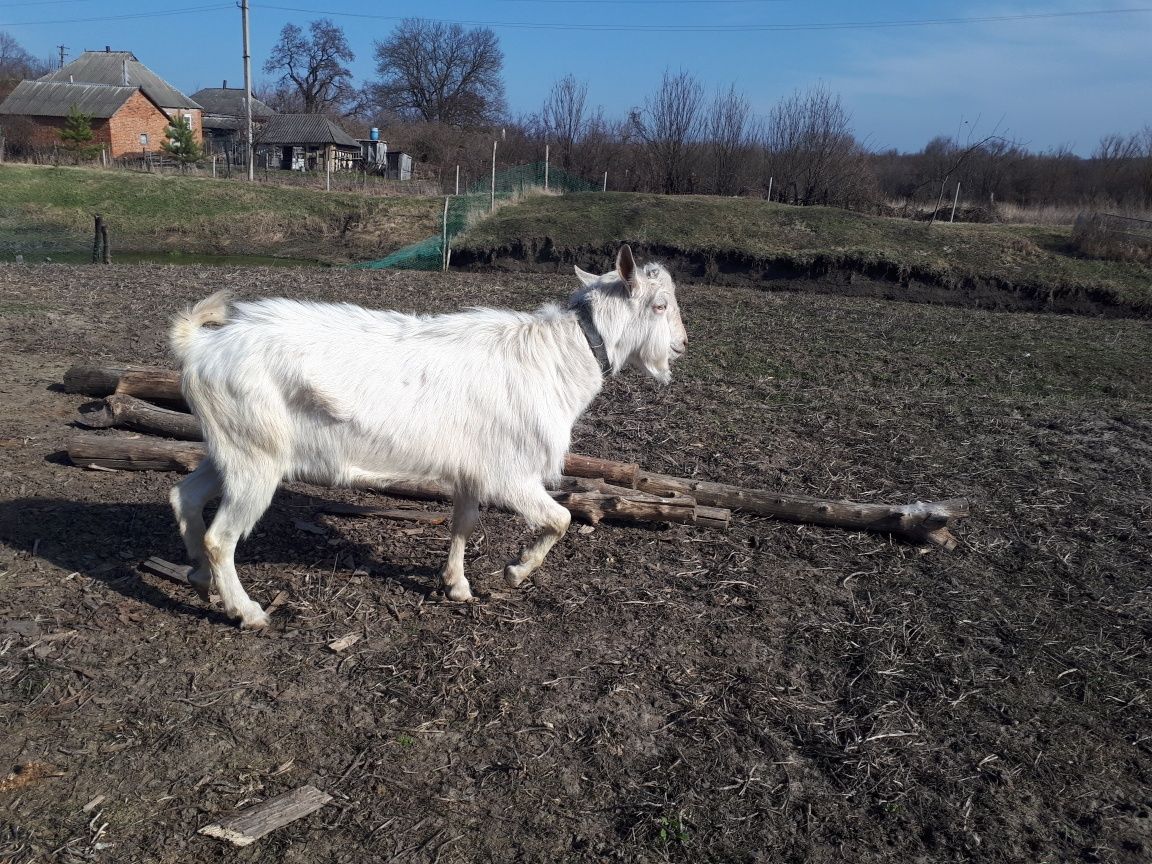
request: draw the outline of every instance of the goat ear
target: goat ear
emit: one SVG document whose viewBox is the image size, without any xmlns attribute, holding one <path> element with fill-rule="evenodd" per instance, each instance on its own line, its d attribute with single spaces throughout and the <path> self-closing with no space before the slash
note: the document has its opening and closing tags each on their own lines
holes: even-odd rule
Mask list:
<svg viewBox="0 0 1152 864">
<path fill-rule="evenodd" d="M 581 283 L 586 287 L 590 287 L 599 281 L 599 276 L 583 270 L 576 265 L 574 268 L 577 276 Z"/>
<path fill-rule="evenodd" d="M 623 244 L 618 253 L 616 263 L 616 272 L 629 288 L 634 288 L 635 284 L 635 277 L 636 265 L 630 248 L 627 244 Z"/>
</svg>

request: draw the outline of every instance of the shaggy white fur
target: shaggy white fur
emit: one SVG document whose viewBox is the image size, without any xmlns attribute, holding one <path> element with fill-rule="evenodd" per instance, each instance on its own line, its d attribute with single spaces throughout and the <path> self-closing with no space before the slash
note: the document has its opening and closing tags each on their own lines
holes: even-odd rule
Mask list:
<svg viewBox="0 0 1152 864">
<path fill-rule="evenodd" d="M 234 569 L 234 549 L 267 509 L 277 485 L 285 478 L 338 486 L 376 486 L 403 480 L 438 482 L 454 495 L 453 538 L 442 578 L 445 590 L 453 601 L 472 598 L 463 570 L 464 549 L 483 501 L 513 509 L 539 534 L 504 571 L 509 584 L 518 585 L 536 568 L 570 523 L 570 514 L 547 494 L 544 484 L 559 475 L 574 423 L 602 387 L 603 375 L 572 305 L 585 304 L 604 343 L 612 372 L 632 366 L 668 384 L 672 362 L 688 344 L 670 275 L 657 263 L 637 268 L 627 245 L 618 252 L 616 271 L 599 277 L 576 269 L 582 284 L 567 309 L 550 304 L 531 314 L 478 308 L 452 315 L 416 316 L 343 304 L 324 304 L 275 299 L 229 305 L 226 293 L 217 293 L 176 317 L 169 337 L 183 366 L 183 393 L 203 425 L 208 455 L 202 465 L 173 489 L 170 497 L 189 556 L 196 564 L 191 580 L 204 597 L 214 581 L 227 613 L 249 628 L 267 625 L 267 615 L 245 592 Z M 224 497 L 210 528 L 205 529 L 203 506 L 218 494 Z"/>
</svg>

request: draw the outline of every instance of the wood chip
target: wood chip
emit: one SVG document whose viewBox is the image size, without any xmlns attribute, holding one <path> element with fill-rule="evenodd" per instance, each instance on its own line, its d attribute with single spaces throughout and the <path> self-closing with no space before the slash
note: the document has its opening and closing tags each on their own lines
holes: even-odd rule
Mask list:
<svg viewBox="0 0 1152 864">
<path fill-rule="evenodd" d="M 62 772 L 48 763 L 33 761 L 18 768 L 0 780 L 0 792 L 6 792 L 19 789 L 37 780 L 44 778 L 64 776 Z"/>
<path fill-rule="evenodd" d="M 292 524 L 299 530 L 318 535 L 323 535 L 327 533 L 326 529 L 314 523 L 299 519 L 295 519 Z"/>
<path fill-rule="evenodd" d="M 91 812 L 103 802 L 106 800 L 106 795 L 100 794 L 95 797 L 82 807 L 82 812 Z"/>
<path fill-rule="evenodd" d="M 185 585 L 190 584 L 188 576 L 193 567 L 186 565 L 178 565 L 154 556 L 149 558 L 140 564 L 140 569 Z"/>
<path fill-rule="evenodd" d="M 310 785 L 305 785 L 293 791 L 280 795 L 199 829 L 198 833 L 227 841 L 238 847 L 247 846 L 274 830 L 313 813 L 332 800 L 331 796 Z"/>
<path fill-rule="evenodd" d="M 355 633 L 351 633 L 343 637 L 332 642 L 327 645 L 328 649 L 336 653 L 342 652 L 358 642 L 362 639 L 362 635 Z"/>
</svg>

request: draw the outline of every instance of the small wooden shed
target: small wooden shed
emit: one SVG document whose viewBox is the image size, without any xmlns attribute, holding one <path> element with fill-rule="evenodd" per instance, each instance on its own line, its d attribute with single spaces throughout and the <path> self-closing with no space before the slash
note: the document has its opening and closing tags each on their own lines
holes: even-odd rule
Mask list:
<svg viewBox="0 0 1152 864">
<path fill-rule="evenodd" d="M 332 171 L 353 169 L 361 158 L 360 144 L 325 116 L 313 114 L 278 114 L 268 118 L 256 137 L 257 149 L 267 155 L 269 167 L 276 166 L 284 170 L 323 171 L 330 165 Z"/>
</svg>

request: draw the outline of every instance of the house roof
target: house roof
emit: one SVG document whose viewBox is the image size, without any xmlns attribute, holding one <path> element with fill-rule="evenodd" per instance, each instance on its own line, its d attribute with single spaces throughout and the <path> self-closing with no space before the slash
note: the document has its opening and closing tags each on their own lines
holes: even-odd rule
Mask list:
<svg viewBox="0 0 1152 864">
<path fill-rule="evenodd" d="M 79 111 L 94 118 L 105 119 L 111 117 L 138 89 L 133 86 L 116 86 L 101 84 L 70 84 L 66 82 L 22 81 L 0 105 L 0 114 L 35 116 L 63 117 L 68 115 L 73 105 Z"/>
<path fill-rule="evenodd" d="M 193 97 L 202 107 L 206 114 L 216 115 L 235 119 L 244 117 L 244 90 L 240 88 L 206 88 L 196 92 Z M 252 103 L 252 114 L 254 119 L 262 119 L 276 114 L 275 110 L 253 96 Z"/>
<path fill-rule="evenodd" d="M 87 83 L 139 87 L 156 104 L 164 108 L 202 108 L 199 104 L 173 87 L 137 60 L 130 51 L 85 51 L 80 57 L 59 69 L 42 77 L 39 81 Z"/>
<path fill-rule="evenodd" d="M 268 118 L 258 139 L 260 144 L 286 145 L 334 144 L 359 149 L 359 143 L 324 116 L 313 114 L 277 114 Z"/>
</svg>

